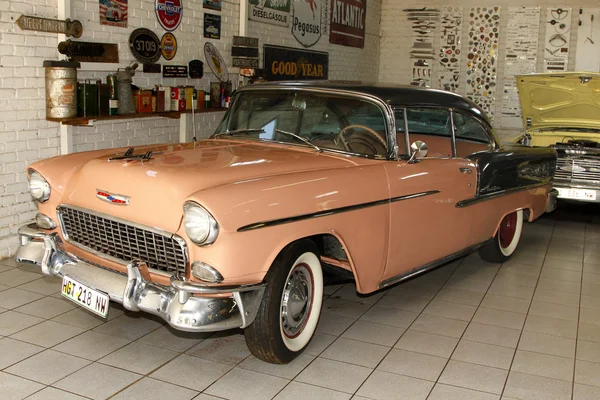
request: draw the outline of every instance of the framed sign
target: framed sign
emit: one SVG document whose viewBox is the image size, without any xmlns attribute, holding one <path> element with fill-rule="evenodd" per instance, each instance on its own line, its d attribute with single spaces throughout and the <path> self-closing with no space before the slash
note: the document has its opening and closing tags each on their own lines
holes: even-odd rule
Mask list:
<svg viewBox="0 0 600 400">
<path fill-rule="evenodd" d="M 221 16 L 212 14 L 204 13 L 204 37 L 212 39 L 220 39 L 221 29 Z"/>
<path fill-rule="evenodd" d="M 364 48 L 366 17 L 366 0 L 331 0 L 330 27 L 329 43 L 358 48 Z"/>
<path fill-rule="evenodd" d="M 253 68 L 258 68 L 259 64 L 259 59 L 258 38 L 251 37 L 233 36 L 233 45 L 231 49 L 232 61 L 232 67 Z"/>
<path fill-rule="evenodd" d="M 73 41 L 69 40 L 59 43 L 58 48 L 59 53 L 66 55 L 70 58 L 71 61 L 82 62 L 119 63 L 118 50 L 118 45 L 114 44 L 91 42 L 83 42 Z"/>
<path fill-rule="evenodd" d="M 270 81 L 295 80 L 324 80 L 328 79 L 328 53 L 315 51 L 302 50 L 294 48 L 268 45 L 264 45 L 264 62 L 265 78 Z"/>
<path fill-rule="evenodd" d="M 221 0 L 203 0 L 203 8 L 215 10 L 220 12 L 222 7 Z"/>
<path fill-rule="evenodd" d="M 243 1 L 249 1 L 249 19 L 252 20 L 286 27 L 290 25 L 290 20 L 291 0 L 240 0 Z"/>
<path fill-rule="evenodd" d="M 310 47 L 316 44 L 321 37 L 323 30 L 322 22 L 323 2 L 328 0 L 293 0 L 293 7 L 292 26 L 291 31 L 293 35 L 299 43 L 306 47 Z"/>
<path fill-rule="evenodd" d="M 165 77 L 169 77 L 176 78 L 174 77 L 187 78 L 188 76 L 188 67 L 184 65 L 164 65 L 162 71 L 162 76 Z"/>
<path fill-rule="evenodd" d="M 128 17 L 128 0 L 99 0 L 99 9 L 100 17 L 99 15 L 100 24 L 105 25 L 121 27 L 127 27 Z"/>
<path fill-rule="evenodd" d="M 168 32 L 173 31 L 178 27 L 181 22 L 183 13 L 183 7 L 182 0 L 155 0 L 155 10 L 157 18 L 161 26 Z"/>
<path fill-rule="evenodd" d="M 163 35 L 161 42 L 161 53 L 164 59 L 168 60 L 172 60 L 175 56 L 177 52 L 177 41 L 175 37 L 172 33 L 168 32 Z"/>
<path fill-rule="evenodd" d="M 148 29 L 144 28 L 138 28 L 132 32 L 129 38 L 129 43 L 130 49 L 135 58 L 142 63 L 154 63 L 161 57 L 161 46 L 157 35 Z"/>
</svg>

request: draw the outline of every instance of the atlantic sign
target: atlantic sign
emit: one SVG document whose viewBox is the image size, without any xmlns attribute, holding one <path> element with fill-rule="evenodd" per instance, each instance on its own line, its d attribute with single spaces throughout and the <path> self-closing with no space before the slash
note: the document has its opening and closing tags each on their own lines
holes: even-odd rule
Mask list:
<svg viewBox="0 0 600 400">
<path fill-rule="evenodd" d="M 324 80 L 328 79 L 328 53 L 324 52 L 310 51 L 286 47 L 268 45 L 264 45 L 264 64 L 265 78 L 269 81 L 296 80 Z"/>
<path fill-rule="evenodd" d="M 252 20 L 276 25 L 283 26 L 289 26 L 290 22 L 290 4 L 291 0 L 249 0 L 249 19 Z"/>
<path fill-rule="evenodd" d="M 366 13 L 366 0 L 331 0 L 330 21 L 330 43 L 359 48 L 364 48 Z"/>
</svg>

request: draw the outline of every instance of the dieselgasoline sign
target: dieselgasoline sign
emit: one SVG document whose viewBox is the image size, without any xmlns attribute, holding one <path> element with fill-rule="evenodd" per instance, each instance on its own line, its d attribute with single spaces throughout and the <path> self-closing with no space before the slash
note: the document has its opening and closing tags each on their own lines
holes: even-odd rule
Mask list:
<svg viewBox="0 0 600 400">
<path fill-rule="evenodd" d="M 172 31 L 176 29 L 179 25 L 182 19 L 182 15 L 183 9 L 182 0 L 155 0 L 155 9 L 158 21 L 163 28 L 167 31 Z"/>
<path fill-rule="evenodd" d="M 249 19 L 252 20 L 282 26 L 289 26 L 290 18 L 290 6 L 291 0 L 249 0 Z"/>
<path fill-rule="evenodd" d="M 310 51 L 286 47 L 268 45 L 264 45 L 264 64 L 265 78 L 270 81 L 295 80 L 324 80 L 328 79 L 328 53 L 324 52 Z"/>
</svg>

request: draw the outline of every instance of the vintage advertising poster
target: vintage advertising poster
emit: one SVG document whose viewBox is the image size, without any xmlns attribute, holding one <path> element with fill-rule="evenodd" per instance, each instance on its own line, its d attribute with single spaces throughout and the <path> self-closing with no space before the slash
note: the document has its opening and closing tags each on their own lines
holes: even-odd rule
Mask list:
<svg viewBox="0 0 600 400">
<path fill-rule="evenodd" d="M 291 0 L 249 0 L 249 20 L 252 20 L 286 27 L 290 25 Z"/>
<path fill-rule="evenodd" d="M 502 126 L 506 128 L 522 128 L 520 105 L 515 76 L 524 74 L 535 73 L 536 69 L 540 21 L 540 7 L 508 7 L 508 22 L 506 36 L 506 42 L 504 76 L 504 85 L 502 107 Z"/>
<path fill-rule="evenodd" d="M 548 8 L 547 15 L 546 31 L 544 47 L 544 70 L 548 72 L 559 71 L 566 71 L 568 67 L 569 45 L 571 34 L 571 30 L 572 8 Z"/>
<path fill-rule="evenodd" d="M 263 55 L 264 61 L 265 78 L 269 81 L 294 80 L 309 80 L 328 79 L 328 52 L 311 51 L 279 46 L 268 45 L 264 45 Z"/>
<path fill-rule="evenodd" d="M 600 30 L 598 24 L 600 24 L 600 8 L 582 8 L 580 10 L 576 52 L 575 71 L 579 71 L 600 72 Z"/>
<path fill-rule="evenodd" d="M 330 26 L 329 43 L 358 48 L 364 48 L 366 17 L 366 0 L 331 0 L 330 21 Z"/>
<path fill-rule="evenodd" d="M 462 20 L 463 8 L 456 6 L 446 6 L 441 9 L 441 27 L 439 59 L 438 83 L 440 88 L 447 91 L 458 92 L 460 85 L 461 43 L 463 28 Z"/>
<path fill-rule="evenodd" d="M 316 44 L 321 37 L 323 32 L 322 18 L 323 8 L 323 3 L 328 0 L 293 0 L 293 7 L 292 26 L 291 31 L 296 40 L 305 47 L 310 47 Z"/>
<path fill-rule="evenodd" d="M 221 0 L 203 0 L 203 8 L 219 11 L 221 11 L 222 5 L 222 4 Z"/>
<path fill-rule="evenodd" d="M 100 17 L 99 15 L 100 24 L 121 27 L 127 27 L 128 15 L 128 0 L 99 0 L 99 9 Z"/>
<path fill-rule="evenodd" d="M 204 13 L 204 37 L 212 39 L 220 39 L 221 27 L 221 16 L 212 14 Z"/>
</svg>

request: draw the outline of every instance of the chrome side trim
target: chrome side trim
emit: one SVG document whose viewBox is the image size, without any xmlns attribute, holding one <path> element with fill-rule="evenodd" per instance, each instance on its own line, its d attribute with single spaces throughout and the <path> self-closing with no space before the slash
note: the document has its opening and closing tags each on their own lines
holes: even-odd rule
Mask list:
<svg viewBox="0 0 600 400">
<path fill-rule="evenodd" d="M 526 190 L 528 190 L 548 185 L 550 183 L 539 183 L 526 186 L 520 187 L 504 190 L 502 190 L 488 194 L 483 195 L 469 199 L 464 200 L 457 202 L 455 206 L 459 208 L 467 207 L 481 202 L 497 198 L 503 196 Z"/>
<path fill-rule="evenodd" d="M 387 279 L 381 282 L 378 289 L 382 289 L 395 284 L 411 278 L 441 266 L 455 259 L 468 254 L 490 243 L 494 239 L 488 239 L 488 240 L 466 248 L 460 251 L 427 264 L 421 266 Z"/>
<path fill-rule="evenodd" d="M 348 206 L 306 214 L 295 216 L 274 220 L 258 222 L 243 226 L 237 229 L 238 232 L 242 232 L 261 228 L 274 226 L 309 219 L 317 218 L 345 212 L 353 211 L 364 208 L 377 206 L 390 203 L 412 199 L 435 194 L 442 192 L 439 190 L 432 190 L 429 191 L 405 195 L 387 199 L 379 200 L 371 202 Z"/>
</svg>

